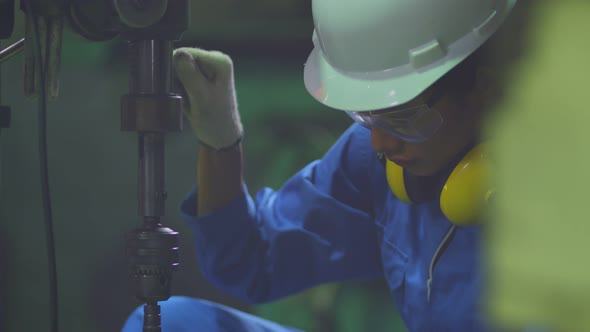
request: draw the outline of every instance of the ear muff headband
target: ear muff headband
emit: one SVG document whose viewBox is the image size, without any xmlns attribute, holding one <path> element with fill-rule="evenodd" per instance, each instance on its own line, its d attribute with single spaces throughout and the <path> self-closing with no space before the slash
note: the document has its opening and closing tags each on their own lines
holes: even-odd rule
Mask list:
<svg viewBox="0 0 590 332">
<path fill-rule="evenodd" d="M 482 143 L 468 152 L 453 170 L 443 186 L 440 196 L 440 204 L 441 210 L 446 217 L 453 223 L 460 226 L 465 226 L 472 225 L 477 222 L 478 218 L 490 199 L 493 195 L 494 191 L 490 186 L 491 161 Z M 405 185 L 403 168 L 386 159 L 386 176 L 388 184 L 396 197 L 402 201 L 407 203 L 411 203 Z"/>
</svg>

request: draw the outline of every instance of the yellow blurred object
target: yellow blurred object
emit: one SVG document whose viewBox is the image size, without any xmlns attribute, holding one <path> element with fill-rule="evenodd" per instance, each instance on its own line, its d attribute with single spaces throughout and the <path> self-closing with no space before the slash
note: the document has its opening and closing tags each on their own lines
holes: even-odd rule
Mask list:
<svg viewBox="0 0 590 332">
<path fill-rule="evenodd" d="M 590 331 L 590 223 L 589 219 L 590 193 L 590 76 L 590 0 L 567 0 L 553 1 L 531 1 L 525 52 L 505 83 L 506 94 L 491 122 L 490 133 L 494 138 L 491 150 L 494 157 L 498 193 L 487 229 L 488 277 L 490 287 L 487 299 L 492 319 L 506 326 L 518 327 L 536 324 L 547 327 L 554 331 Z"/>
</svg>

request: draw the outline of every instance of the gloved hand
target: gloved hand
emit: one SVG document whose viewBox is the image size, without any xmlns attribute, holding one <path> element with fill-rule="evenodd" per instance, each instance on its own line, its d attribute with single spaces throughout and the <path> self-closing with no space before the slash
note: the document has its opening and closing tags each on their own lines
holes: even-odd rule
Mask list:
<svg viewBox="0 0 590 332">
<path fill-rule="evenodd" d="M 238 110 L 234 84 L 233 65 L 231 58 L 225 54 L 217 51 L 208 51 L 196 48 L 179 48 L 173 52 L 173 62 L 178 80 L 181 86 L 184 101 L 183 109 L 198 139 L 203 143 L 217 150 L 229 147 L 241 140 L 243 133 L 243 129 Z"/>
</svg>

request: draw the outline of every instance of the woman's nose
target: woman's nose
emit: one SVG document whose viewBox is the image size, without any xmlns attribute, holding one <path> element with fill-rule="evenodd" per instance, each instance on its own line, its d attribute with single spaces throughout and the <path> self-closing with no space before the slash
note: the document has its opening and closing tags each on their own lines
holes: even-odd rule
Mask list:
<svg viewBox="0 0 590 332">
<path fill-rule="evenodd" d="M 404 149 L 405 142 L 399 138 L 393 135 L 385 130 L 378 127 L 371 127 L 371 140 L 372 148 L 378 153 L 390 153 L 394 154 L 402 151 L 403 147 Z"/>
</svg>

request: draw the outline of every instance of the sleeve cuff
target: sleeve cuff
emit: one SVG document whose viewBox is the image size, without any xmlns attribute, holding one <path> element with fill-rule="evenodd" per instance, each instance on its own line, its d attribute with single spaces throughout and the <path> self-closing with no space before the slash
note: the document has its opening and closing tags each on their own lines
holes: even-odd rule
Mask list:
<svg viewBox="0 0 590 332">
<path fill-rule="evenodd" d="M 239 226 L 248 227 L 249 221 L 254 219 L 255 212 L 254 203 L 248 192 L 246 184 L 242 184 L 242 189 L 239 195 L 228 203 L 225 207 L 216 210 L 204 216 L 197 216 L 198 212 L 197 203 L 197 186 L 194 186 L 181 203 L 180 206 L 180 213 L 182 217 L 194 230 L 214 229 L 218 229 L 227 235 L 228 227 L 235 231 Z"/>
</svg>

